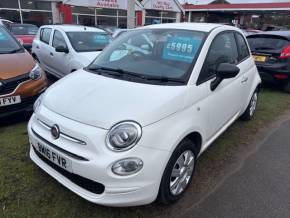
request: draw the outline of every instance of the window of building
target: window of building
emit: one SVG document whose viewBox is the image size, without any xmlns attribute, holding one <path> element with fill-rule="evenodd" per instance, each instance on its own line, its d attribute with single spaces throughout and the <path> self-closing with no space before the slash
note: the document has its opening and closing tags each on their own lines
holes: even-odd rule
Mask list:
<svg viewBox="0 0 290 218">
<path fill-rule="evenodd" d="M 50 12 L 31 11 L 22 11 L 23 23 L 28 23 L 33 24 L 39 26 L 41 26 L 47 24 L 52 24 L 53 22 L 52 13 Z"/>
<path fill-rule="evenodd" d="M 22 9 L 26 9 L 43 10 L 47 10 L 51 11 L 52 10 L 51 6 L 51 2 L 49 1 L 33 0 L 21 0 L 20 3 Z"/>
<path fill-rule="evenodd" d="M 18 1 L 19 0 L 1 0 L 0 3 L 0 8 L 13 8 L 17 9 L 19 8 Z"/>
<path fill-rule="evenodd" d="M 76 6 L 72 7 L 72 12 L 78 14 L 90 14 L 94 15 L 95 14 L 95 10 L 94 8 L 84 7 L 83 7 Z"/>
<path fill-rule="evenodd" d="M 14 22 L 19 23 L 21 22 L 20 15 L 19 11 L 17 10 L 0 10 L 0 17 L 11 21 Z"/>
<path fill-rule="evenodd" d="M 96 10 L 97 15 L 110 15 L 117 16 L 117 10 L 115 9 L 98 8 Z"/>
<path fill-rule="evenodd" d="M 86 26 L 95 26 L 95 16 L 85 15 L 78 15 L 78 24 Z"/>
</svg>

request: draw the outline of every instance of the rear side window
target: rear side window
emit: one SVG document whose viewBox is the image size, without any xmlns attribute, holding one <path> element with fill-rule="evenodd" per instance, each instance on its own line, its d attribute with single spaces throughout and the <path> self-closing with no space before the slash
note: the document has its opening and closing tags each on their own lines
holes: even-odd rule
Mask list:
<svg viewBox="0 0 290 218">
<path fill-rule="evenodd" d="M 50 37 L 52 30 L 53 29 L 47 28 L 43 28 L 42 30 L 41 28 L 40 36 L 40 40 L 47 44 L 49 44 Z"/>
<path fill-rule="evenodd" d="M 60 46 L 64 47 L 65 48 L 67 47 L 66 42 L 61 32 L 57 30 L 55 30 L 53 38 L 52 45 L 55 49 L 56 48 Z"/>
<path fill-rule="evenodd" d="M 289 42 L 285 39 L 281 38 L 277 36 L 273 36 L 269 35 L 270 36 L 260 35 L 254 35 L 256 36 L 251 36 L 247 38 L 251 49 L 252 51 L 261 50 L 281 50 L 289 44 Z"/>
<path fill-rule="evenodd" d="M 204 82 L 213 77 L 216 73 L 218 66 L 222 63 L 238 64 L 238 56 L 239 58 L 236 42 L 234 35 L 234 33 L 230 32 L 225 32 L 220 34 L 213 40 L 213 41 L 209 50 L 205 61 L 202 69 L 197 83 L 200 84 Z"/>
<path fill-rule="evenodd" d="M 237 33 L 236 32 L 237 47 L 238 45 L 239 55 L 239 62 L 244 60 L 248 58 L 250 56 L 250 52 L 249 51 L 248 46 L 244 38 L 241 34 Z"/>
</svg>

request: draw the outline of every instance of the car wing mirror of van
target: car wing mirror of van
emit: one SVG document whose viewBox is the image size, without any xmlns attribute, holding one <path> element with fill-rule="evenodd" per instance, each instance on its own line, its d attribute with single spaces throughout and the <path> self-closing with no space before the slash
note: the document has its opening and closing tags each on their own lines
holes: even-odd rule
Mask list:
<svg viewBox="0 0 290 218">
<path fill-rule="evenodd" d="M 69 53 L 69 49 L 67 47 L 61 46 L 57 46 L 55 49 L 56 52 L 64 53 L 68 54 L 66 53 Z"/>
<path fill-rule="evenodd" d="M 233 78 L 237 76 L 240 71 L 240 70 L 236 65 L 227 63 L 221 63 L 218 67 L 216 74 L 216 79 L 212 81 L 211 86 L 211 90 L 214 91 L 223 80 L 226 79 Z"/>
</svg>

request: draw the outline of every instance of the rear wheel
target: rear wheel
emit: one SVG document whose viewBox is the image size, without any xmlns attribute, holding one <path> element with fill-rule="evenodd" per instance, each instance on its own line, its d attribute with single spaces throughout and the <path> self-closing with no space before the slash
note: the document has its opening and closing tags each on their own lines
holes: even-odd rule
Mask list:
<svg viewBox="0 0 290 218">
<path fill-rule="evenodd" d="M 192 180 L 193 174 L 195 168 L 196 158 L 195 146 L 193 142 L 188 139 L 184 139 L 175 150 L 172 155 L 167 165 L 163 175 L 159 190 L 158 201 L 164 204 L 169 204 L 174 202 L 180 199 Z"/>
<path fill-rule="evenodd" d="M 246 110 L 242 116 L 241 117 L 240 116 L 241 120 L 248 121 L 252 119 L 255 113 L 257 105 L 258 97 L 258 93 L 257 89 L 256 89 L 252 96 L 248 106 Z"/>
</svg>

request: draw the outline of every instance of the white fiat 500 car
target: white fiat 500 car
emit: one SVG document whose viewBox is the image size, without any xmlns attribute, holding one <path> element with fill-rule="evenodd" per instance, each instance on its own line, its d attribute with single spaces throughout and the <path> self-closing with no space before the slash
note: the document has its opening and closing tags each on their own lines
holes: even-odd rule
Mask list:
<svg viewBox="0 0 290 218">
<path fill-rule="evenodd" d="M 32 55 L 41 65 L 46 72 L 60 78 L 68 74 L 84 67 L 90 64 L 101 52 L 109 43 L 111 41 L 111 37 L 104 31 L 97 28 L 73 25 L 47 25 L 40 28 L 32 45 Z"/>
<path fill-rule="evenodd" d="M 162 203 L 171 203 L 179 199 L 191 182 L 197 158 L 207 149 L 209 145 L 237 119 L 250 120 L 254 115 L 261 81 L 246 40 L 241 31 L 234 27 L 212 24 L 180 23 L 182 24 L 166 24 L 143 27 L 116 38 L 89 66 L 66 77 L 52 85 L 35 103 L 35 111 L 29 122 L 28 129 L 31 147 L 30 157 L 37 165 L 65 186 L 82 197 L 97 204 L 119 206 L 127 206 L 147 204 L 158 198 Z"/>
</svg>

